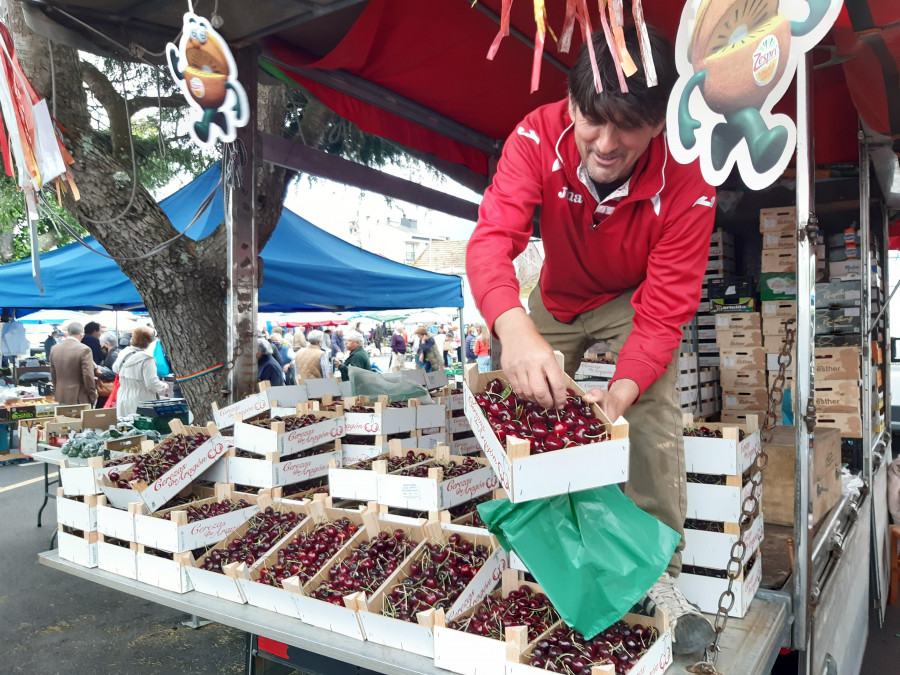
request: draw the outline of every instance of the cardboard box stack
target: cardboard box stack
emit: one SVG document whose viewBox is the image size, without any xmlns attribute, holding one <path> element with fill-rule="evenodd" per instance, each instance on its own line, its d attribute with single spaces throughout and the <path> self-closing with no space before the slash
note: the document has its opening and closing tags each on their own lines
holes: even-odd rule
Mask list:
<svg viewBox="0 0 900 675">
<path fill-rule="evenodd" d="M 742 506 L 753 488 L 750 481 L 761 446 L 756 415 L 748 415 L 746 425 L 716 424 L 698 421 L 686 414 L 683 419 L 685 462 L 687 477 L 687 519 L 685 523 L 685 547 L 682 553 L 683 568 L 678 580 L 679 586 L 689 600 L 699 605 L 703 612 L 715 612 L 721 593 L 728 584 L 725 572 L 730 558 L 730 552 L 740 533 Z M 764 535 L 762 509 L 750 523 L 742 538 L 746 546 L 741 573 L 734 586 L 735 600 L 730 615 L 743 617 L 760 584 L 762 571 L 759 547 Z"/>
<path fill-rule="evenodd" d="M 721 394 L 719 373 L 720 359 L 716 340 L 715 317 L 712 312 L 710 296 L 711 281 L 720 286 L 734 273 L 735 259 L 733 237 L 720 229 L 711 235 L 709 260 L 701 292 L 701 300 L 694 322 L 683 327 L 683 334 L 676 386 L 678 387 L 682 411 L 700 417 L 713 415 L 719 411 Z"/>
<path fill-rule="evenodd" d="M 765 355 L 759 311 L 720 313 L 716 315 L 716 336 L 721 358 L 720 374 L 722 393 L 722 423 L 743 423 L 748 415 L 764 417 L 767 407 L 768 397 L 765 378 Z"/>
</svg>

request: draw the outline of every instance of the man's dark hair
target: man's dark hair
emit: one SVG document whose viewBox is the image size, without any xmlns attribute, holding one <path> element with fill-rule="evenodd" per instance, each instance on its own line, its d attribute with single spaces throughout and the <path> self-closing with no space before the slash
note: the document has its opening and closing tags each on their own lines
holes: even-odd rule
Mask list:
<svg viewBox="0 0 900 675">
<path fill-rule="evenodd" d="M 654 126 L 665 119 L 668 97 L 677 78 L 673 48 L 660 33 L 648 26 L 652 57 L 658 82 L 654 87 L 647 87 L 637 31 L 634 26 L 627 26 L 624 30 L 627 49 L 639 70 L 625 81 L 629 90 L 627 94 L 621 92 L 616 69 L 603 30 L 597 30 L 592 37 L 603 93 L 597 94 L 587 44 L 583 43 L 575 64 L 568 74 L 568 86 L 570 97 L 585 118 L 592 123 L 611 122 L 623 128 L 636 128 L 647 125 Z"/>
<path fill-rule="evenodd" d="M 100 325 L 96 322 L 92 321 L 85 324 L 84 330 L 86 335 L 92 335 L 96 332 L 100 330 Z"/>
</svg>

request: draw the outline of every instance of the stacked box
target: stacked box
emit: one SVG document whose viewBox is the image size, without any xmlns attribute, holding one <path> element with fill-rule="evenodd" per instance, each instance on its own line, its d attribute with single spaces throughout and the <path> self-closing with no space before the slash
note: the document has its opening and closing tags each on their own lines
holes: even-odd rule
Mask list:
<svg viewBox="0 0 900 675">
<path fill-rule="evenodd" d="M 703 283 L 700 306 L 695 317 L 696 333 L 693 322 L 683 328 L 683 337 L 676 384 L 682 411 L 702 417 L 712 416 L 721 409 L 721 389 L 719 381 L 719 350 L 716 340 L 716 316 L 711 312 L 721 310 L 723 298 L 710 299 L 711 288 L 720 288 L 727 275 L 733 275 L 735 268 L 734 242 L 731 235 L 719 229 L 711 235 L 707 275 L 720 272 L 713 283 Z"/>
<path fill-rule="evenodd" d="M 796 275 L 797 265 L 796 254 L 797 234 L 796 211 L 794 207 L 777 207 L 760 210 L 760 232 L 762 237 L 761 300 L 766 301 L 796 299 Z M 827 258 L 824 236 L 820 234 L 816 242 L 816 280 L 821 281 L 827 279 Z M 782 295 L 786 289 L 793 287 L 793 297 L 769 297 Z"/>
<path fill-rule="evenodd" d="M 593 389 L 607 390 L 610 382 L 615 372 L 615 358 L 611 352 L 595 353 L 592 346 L 584 355 L 583 360 L 575 374 L 573 379 L 586 391 Z"/>
<path fill-rule="evenodd" d="M 682 555 L 683 567 L 678 584 L 689 600 L 699 605 L 702 611 L 715 613 L 723 584 L 732 546 L 740 534 L 742 505 L 753 488 L 750 480 L 756 469 L 756 459 L 762 447 L 757 417 L 750 414 L 743 425 L 713 424 L 695 420 L 689 415 L 683 416 L 686 471 L 688 475 L 687 494 L 687 519 L 685 523 L 685 547 Z M 762 510 L 757 510 L 743 536 L 746 548 L 742 561 L 744 569 L 735 583 L 736 600 L 729 615 L 743 617 L 759 585 L 761 577 L 761 557 L 759 547 L 764 535 Z"/>
<path fill-rule="evenodd" d="M 716 314 L 716 340 L 721 357 L 720 376 L 722 384 L 722 411 L 737 411 L 764 414 L 767 407 L 767 390 L 763 372 L 765 367 L 764 359 L 762 323 L 758 312 L 741 312 Z"/>
</svg>

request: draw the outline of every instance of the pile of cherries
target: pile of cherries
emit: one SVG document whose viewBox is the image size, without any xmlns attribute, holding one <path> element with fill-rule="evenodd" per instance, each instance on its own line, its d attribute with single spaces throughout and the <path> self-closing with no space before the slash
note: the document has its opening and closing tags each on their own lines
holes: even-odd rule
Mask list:
<svg viewBox="0 0 900 675">
<path fill-rule="evenodd" d="M 656 628 L 639 625 L 629 626 L 623 621 L 619 621 L 588 641 L 577 631 L 562 627 L 556 629 L 550 634 L 538 641 L 529 658 L 529 662 L 531 666 L 569 675 L 589 675 L 593 665 L 614 664 L 616 675 L 623 675 L 630 671 L 659 637 Z"/>
<path fill-rule="evenodd" d="M 482 468 L 482 465 L 477 463 L 474 458 L 467 457 L 461 462 L 452 461 L 446 462 L 435 461 L 404 468 L 396 474 L 401 476 L 422 477 L 427 477 L 429 468 L 439 468 L 443 469 L 443 478 L 446 479 L 458 477 L 476 470 Z"/>
<path fill-rule="evenodd" d="M 413 621 L 416 613 L 433 608 L 449 609 L 485 563 L 490 553 L 487 547 L 462 539 L 458 533 L 452 533 L 445 545 L 429 543 L 417 558 L 410 563 L 408 576 L 385 595 L 383 610 L 384 615 L 406 621 Z"/>
<path fill-rule="evenodd" d="M 705 426 L 698 427 L 683 427 L 683 436 L 710 438 L 716 438 L 720 439 L 724 437 L 721 429 L 712 430 Z M 738 429 L 739 442 L 745 439 L 745 433 L 742 429 Z"/>
<path fill-rule="evenodd" d="M 273 423 L 279 422 L 283 422 L 285 426 L 285 431 L 293 431 L 322 421 L 322 419 L 312 414 L 305 414 L 303 415 L 277 416 L 270 418 L 261 418 L 247 421 L 246 424 L 263 428 L 270 429 Z"/>
<path fill-rule="evenodd" d="M 246 500 L 242 499 L 236 502 L 229 499 L 224 499 L 220 501 L 203 504 L 199 506 L 193 505 L 186 507 L 187 517 L 189 523 L 195 522 L 218 516 L 226 515 L 231 512 L 247 508 L 251 505 Z M 171 511 L 159 515 L 162 519 L 171 520 Z"/>
<path fill-rule="evenodd" d="M 535 593 L 531 587 L 523 585 L 517 590 L 512 591 L 506 598 L 496 595 L 489 595 L 472 613 L 458 621 L 452 621 L 447 624 L 449 628 L 487 637 L 501 641 L 505 640 L 505 628 L 515 626 L 527 626 L 528 642 L 532 642 L 558 621 L 559 617 L 546 595 L 540 592 Z"/>
<path fill-rule="evenodd" d="M 373 538 L 350 551 L 340 564 L 332 566 L 328 571 L 328 578 L 310 593 L 311 597 L 343 607 L 343 596 L 357 592 L 372 593 L 394 572 L 418 544 L 399 528 L 391 532 L 382 530 Z"/>
<path fill-rule="evenodd" d="M 350 407 L 345 411 L 351 413 L 363 413 L 374 414 L 376 409 L 372 406 L 358 404 Z M 399 401 L 389 402 L 387 407 L 392 408 L 405 409 L 409 407 L 408 403 Z"/>
<path fill-rule="evenodd" d="M 410 450 L 405 456 L 395 457 L 387 457 L 388 469 L 389 473 L 427 460 L 430 458 L 423 453 L 416 453 Z M 346 468 L 361 470 L 371 470 L 375 461 L 383 458 L 381 455 L 376 457 L 370 458 Z"/>
<path fill-rule="evenodd" d="M 541 408 L 538 404 L 518 398 L 505 381 L 495 377 L 488 384 L 484 392 L 475 395 L 475 400 L 487 418 L 501 444 L 508 436 L 530 440 L 532 455 L 567 447 L 596 443 L 608 440 L 609 436 L 603 423 L 596 418 L 589 405 L 571 389 L 567 390 L 566 403 L 561 410 Z"/>
<path fill-rule="evenodd" d="M 304 518 L 293 511 L 278 512 L 270 506 L 262 512 L 256 514 L 248 522 L 249 527 L 243 535 L 235 538 L 222 548 L 217 548 L 210 551 L 201 566 L 206 571 L 221 572 L 224 565 L 234 562 L 243 562 L 250 565 L 259 559 Z"/>
<path fill-rule="evenodd" d="M 298 576 L 302 583 L 309 581 L 340 549 L 354 534 L 358 528 L 345 517 L 331 522 L 320 523 L 312 531 L 300 533 L 290 542 L 278 550 L 276 565 L 261 568 L 258 582 L 272 586 L 281 587 L 283 581 L 289 577 Z"/>
<path fill-rule="evenodd" d="M 131 470 L 131 480 L 139 480 L 150 483 L 163 475 L 209 439 L 208 435 L 199 432 L 193 435 L 187 436 L 176 435 L 169 437 L 148 453 L 135 456 L 133 460 L 134 464 Z M 110 472 L 109 477 L 111 481 L 116 483 L 117 487 L 126 489 L 130 488 L 129 482 L 117 472 Z"/>
<path fill-rule="evenodd" d="M 687 565 L 683 565 L 682 573 L 715 578 L 728 579 L 726 570 L 709 568 L 705 567 Z M 756 553 L 748 559 L 743 568 L 743 576 L 746 577 L 756 562 Z"/>
</svg>

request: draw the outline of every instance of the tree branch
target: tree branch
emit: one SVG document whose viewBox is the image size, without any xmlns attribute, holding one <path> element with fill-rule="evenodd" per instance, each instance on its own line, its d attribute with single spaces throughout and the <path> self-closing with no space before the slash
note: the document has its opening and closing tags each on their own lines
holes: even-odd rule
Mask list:
<svg viewBox="0 0 900 675">
<path fill-rule="evenodd" d="M 88 86 L 95 97 L 103 106 L 106 111 L 110 121 L 110 136 L 114 155 L 121 160 L 127 160 L 129 149 L 130 121 L 126 110 L 125 99 L 115 88 L 107 76 L 94 65 L 86 61 L 82 61 L 82 79 Z"/>
<path fill-rule="evenodd" d="M 158 98 L 155 96 L 138 96 L 129 100 L 129 107 L 131 115 L 148 108 L 164 108 L 171 109 L 185 107 L 187 103 L 184 97 L 179 95 L 165 96 Z"/>
</svg>

